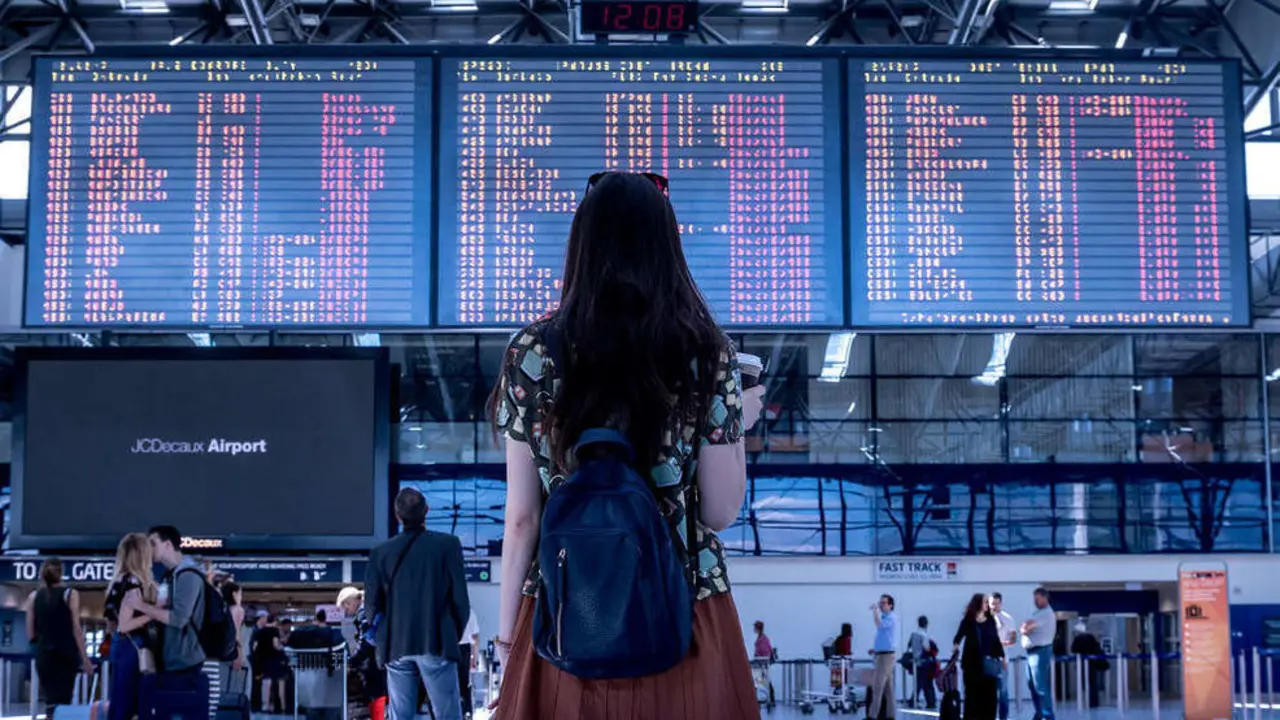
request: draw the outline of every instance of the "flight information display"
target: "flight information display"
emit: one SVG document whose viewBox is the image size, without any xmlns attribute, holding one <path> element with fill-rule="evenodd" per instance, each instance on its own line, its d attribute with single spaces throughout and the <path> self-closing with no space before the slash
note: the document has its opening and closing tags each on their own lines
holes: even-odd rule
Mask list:
<svg viewBox="0 0 1280 720">
<path fill-rule="evenodd" d="M 1238 74 L 1235 65 L 1158 60 L 854 60 L 850 68 L 850 116 L 852 319 L 854 326 L 1230 326 L 1250 323 Z"/>
<path fill-rule="evenodd" d="M 670 179 L 670 198 L 681 226 L 685 252 L 695 278 L 720 322 L 736 326 L 839 326 L 844 320 L 838 65 L 834 59 L 747 59 L 535 58 L 443 59 L 441 69 L 441 144 L 438 319 L 445 326 L 513 326 L 531 321 L 558 303 L 569 224 L 591 175 L 602 170 L 659 173 Z"/>
<path fill-rule="evenodd" d="M 268 58 L 174 59 L 42 59 L 36 64 L 37 118 L 33 156 L 25 319 L 29 326 L 375 326 L 426 325 L 430 319 L 430 59 Z"/>
</svg>

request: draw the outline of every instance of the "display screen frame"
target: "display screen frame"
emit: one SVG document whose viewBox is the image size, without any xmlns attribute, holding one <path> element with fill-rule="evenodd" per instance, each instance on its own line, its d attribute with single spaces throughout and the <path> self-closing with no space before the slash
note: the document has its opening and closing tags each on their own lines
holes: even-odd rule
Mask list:
<svg viewBox="0 0 1280 720">
<path fill-rule="evenodd" d="M 846 313 L 850 331 L 909 333 L 949 332 L 958 333 L 982 333 L 1016 331 L 1036 331 L 1049 333 L 1168 332 L 1229 332 L 1251 327 L 1254 320 L 1252 304 L 1252 279 L 1249 255 L 1249 219 L 1243 109 L 1243 64 L 1239 58 L 1192 58 L 1148 57 L 1140 51 L 1074 48 L 1049 54 L 1034 48 L 1027 53 L 986 49 L 960 52 L 944 47 L 911 48 L 912 52 L 850 52 L 845 54 L 845 138 L 843 145 L 848 170 L 846 210 L 849 214 L 846 253 L 848 307 Z M 854 254 L 867 246 L 864 223 L 861 237 L 854 235 L 853 224 L 866 215 L 866 196 L 863 178 L 854 176 L 853 139 L 850 135 L 855 127 L 854 114 L 862 112 L 857 63 L 886 60 L 1053 62 L 1066 60 L 1111 62 L 1176 63 L 1217 68 L 1222 72 L 1226 163 L 1225 193 L 1231 206 L 1227 215 L 1228 234 L 1223 241 L 1234 253 L 1226 274 L 1239 285 L 1232 301 L 1231 322 L 1212 325 L 1192 324 L 1149 325 L 1131 324 L 1080 325 L 988 324 L 903 324 L 859 322 L 854 306 L 865 287 L 866 278 L 857 276 L 863 264 Z"/>
<path fill-rule="evenodd" d="M 832 331 L 985 333 L 1006 330 L 1057 333 L 1086 332 L 1159 332 L 1180 331 L 1213 332 L 1237 330 L 1252 325 L 1252 275 L 1248 266 L 1248 206 L 1242 105 L 1243 71 L 1239 58 L 1149 58 L 1140 49 L 1064 48 L 1049 52 L 1039 49 L 928 47 L 798 47 L 745 45 L 717 47 L 647 46 L 642 49 L 647 59 L 836 59 L 838 68 L 839 177 L 840 239 L 843 251 L 839 261 L 843 279 L 842 323 L 838 325 L 726 326 L 733 331 L 807 333 L 827 333 Z M 850 112 L 857 99 L 851 85 L 855 62 L 881 59 L 990 60 L 1029 61 L 1074 60 L 1176 62 L 1223 66 L 1227 82 L 1224 88 L 1228 199 L 1232 204 L 1228 226 L 1240 232 L 1224 239 L 1244 263 L 1243 284 L 1234 301 L 1249 311 L 1232 313 L 1236 323 L 1216 325 L 1101 325 L 1097 326 L 939 325 L 921 326 L 854 322 L 855 287 L 864 283 L 854 276 L 852 261 L 856 242 L 865 244 L 864 231 L 852 227 L 855 185 L 850 154 Z M 425 243 L 429 257 L 429 319 L 425 325 L 244 325 L 157 325 L 27 324 L 31 257 L 26 258 L 23 269 L 22 328 L 35 334 L 101 330 L 152 333 L 228 331 L 265 334 L 279 330 L 305 335 L 339 331 L 445 333 L 465 332 L 479 334 L 512 331 L 512 326 L 447 325 L 439 323 L 441 208 L 442 91 L 444 60 L 503 58 L 550 58 L 593 59 L 621 57 L 635 52 L 631 46 L 586 45 L 574 46 L 502 46 L 378 47 L 377 59 L 429 59 L 430 92 L 420 93 L 416 106 L 420 122 L 427 122 L 428 163 L 416 173 L 427 175 L 430 192 L 422 198 L 430 218 Z M 45 191 L 39 181 L 48 168 L 34 151 L 47 137 L 47 124 L 40 121 L 41 112 L 47 115 L 49 91 L 40 72 L 35 73 L 33 91 L 32 161 L 28 169 L 32 191 L 27 203 L 28 228 Z M 106 59 L 193 59 L 228 56 L 227 47 L 189 46 L 163 48 L 148 46 L 114 46 L 91 57 Z M 244 47 L 235 48 L 236 58 L 330 58 L 371 57 L 364 46 Z M 39 53 L 35 62 L 60 59 L 85 60 L 84 54 Z"/>
<path fill-rule="evenodd" d="M 430 329 L 434 316 L 435 279 L 433 257 L 435 237 L 434 204 L 414 209 L 415 223 L 425 229 L 425 237 L 415 238 L 414 259 L 425 266 L 420 276 L 428 285 L 422 292 L 428 305 L 425 323 L 289 324 L 245 323 L 240 324 L 169 322 L 163 324 L 87 323 L 76 321 L 54 324 L 30 321 L 30 283 L 41 274 L 33 272 L 34 263 L 41 258 L 45 240 L 43 214 L 36 211 L 47 202 L 46 179 L 49 167 L 49 124 L 40 120 L 49 116 L 52 88 L 47 69 L 49 64 L 58 61 L 115 61 L 233 59 L 271 60 L 275 59 L 326 60 L 366 59 L 411 61 L 426 64 L 415 69 L 415 148 L 426 156 L 414 169 L 413 190 L 415 196 L 435 198 L 430 182 L 435 177 L 438 161 L 434 154 L 437 148 L 435 84 L 438 80 L 438 66 L 435 53 L 399 46 L 372 50 L 361 46 L 242 47 L 183 45 L 165 49 L 144 45 L 121 45 L 90 55 L 64 53 L 35 53 L 32 57 L 32 123 L 26 216 L 28 232 L 23 259 L 20 327 L 34 333 L 54 333 L 100 330 L 152 333 L 226 331 L 266 333 L 277 330 L 307 333 L 324 333 L 344 330 L 418 332 Z M 40 229 L 40 253 L 32 254 L 31 227 Z M 417 81 L 426 78 L 427 92 L 421 92 Z"/>
<path fill-rule="evenodd" d="M 776 333 L 830 333 L 848 329 L 851 296 L 849 287 L 850 231 L 847 206 L 849 169 L 845 134 L 848 123 L 846 90 L 847 52 L 837 48 L 800 48 L 781 46 L 714 46 L 710 47 L 670 46 L 636 48 L 602 45 L 566 46 L 507 46 L 441 48 L 438 53 L 436 91 L 437 95 L 435 128 L 441 137 L 450 129 L 456 129 L 456 119 L 447 114 L 454 106 L 445 100 L 445 94 L 456 89 L 456 79 L 445 75 L 454 62 L 471 60 L 548 59 L 581 60 L 620 59 L 715 61 L 830 61 L 834 84 L 829 101 L 838 102 L 839 108 L 827 108 L 837 113 L 837 123 L 828 128 L 827 139 L 835 144 L 829 172 L 839 172 L 826 178 L 828 189 L 823 201 L 830 212 L 826 220 L 828 227 L 834 227 L 842 253 L 840 258 L 828 258 L 828 262 L 838 267 L 843 305 L 835 310 L 841 321 L 833 323 L 791 324 L 776 325 L 720 323 L 729 332 Z M 445 160 L 456 158 L 456 151 L 439 147 L 435 155 L 438 175 L 432 185 L 436 193 L 437 222 L 436 226 L 435 263 L 439 266 L 442 243 L 438 241 L 452 226 L 452 219 L 440 210 L 453 207 L 456 180 L 445 179 L 442 174 L 454 169 L 445 167 Z M 495 324 L 457 324 L 441 321 L 443 287 L 436 274 L 433 327 L 440 332 L 509 333 L 519 328 L 515 325 Z M 673 184 L 672 192 L 678 192 L 678 184 Z"/>
<path fill-rule="evenodd" d="M 391 526 L 389 514 L 391 442 L 390 406 L 391 390 L 389 348 L 319 348 L 293 347 L 237 348 L 128 347 L 85 348 L 21 347 L 14 352 L 14 412 L 12 422 L 11 490 L 9 540 L 11 549 L 33 549 L 45 552 L 96 552 L 116 549 L 120 536 L 78 533 L 32 535 L 24 530 L 24 505 L 25 467 L 29 369 L 33 362 L 202 362 L 339 360 L 368 363 L 373 385 L 373 446 L 370 481 L 373 498 L 369 535 L 316 535 L 275 533 L 268 535 L 238 535 L 229 526 L 227 534 L 195 538 L 216 547 L 193 549 L 196 554 L 218 554 L 226 552 L 365 552 L 389 537 Z"/>
<path fill-rule="evenodd" d="M 700 10 L 698 0 L 583 0 L 580 6 L 580 19 L 581 31 L 585 34 L 600 35 L 617 34 L 663 34 L 680 35 L 693 33 L 697 30 Z M 645 28 L 642 23 L 650 8 L 657 8 L 661 10 L 660 18 L 670 16 L 670 11 L 676 7 L 681 7 L 687 20 L 681 28 L 661 27 L 654 29 Z M 642 24 L 623 27 L 611 27 L 605 18 L 597 17 L 597 13 L 608 8 L 624 6 L 636 9 L 628 14 L 628 19 Z"/>
</svg>

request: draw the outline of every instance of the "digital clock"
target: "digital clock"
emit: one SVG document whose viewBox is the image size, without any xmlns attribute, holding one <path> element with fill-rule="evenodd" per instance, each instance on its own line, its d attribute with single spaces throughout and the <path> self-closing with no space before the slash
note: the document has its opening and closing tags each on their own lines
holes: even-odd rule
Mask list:
<svg viewBox="0 0 1280 720">
<path fill-rule="evenodd" d="M 581 7 L 580 24 L 582 32 L 586 34 L 632 33 L 637 34 L 647 33 L 682 34 L 693 32 L 697 28 L 698 12 L 698 3 L 685 0 L 583 0 Z"/>
</svg>

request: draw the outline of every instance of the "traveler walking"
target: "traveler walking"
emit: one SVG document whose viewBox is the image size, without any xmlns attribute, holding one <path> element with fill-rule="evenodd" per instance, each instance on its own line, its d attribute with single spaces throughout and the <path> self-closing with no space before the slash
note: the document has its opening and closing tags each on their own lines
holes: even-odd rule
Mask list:
<svg viewBox="0 0 1280 720">
<path fill-rule="evenodd" d="M 456 666 L 460 658 L 459 646 L 470 612 L 461 544 L 455 536 L 425 530 L 428 505 L 421 491 L 404 487 L 395 498 L 395 513 L 404 529 L 402 533 L 372 550 L 366 577 L 365 594 L 367 609 L 382 618 L 377 627 L 376 652 L 380 663 L 386 667 L 390 720 L 410 720 L 418 715 L 419 681 L 425 685 L 434 720 L 461 720 L 461 700 Z"/>
<path fill-rule="evenodd" d="M 54 706 L 71 704 L 77 672 L 83 671 L 87 678 L 93 676 L 94 668 L 85 651 L 84 634 L 80 619 L 80 596 L 78 592 L 63 585 L 63 564 L 58 558 L 48 558 L 42 564 L 40 570 L 41 587 L 29 595 L 24 606 L 27 635 L 32 641 L 39 682 L 44 691 L 46 703 L 46 717 L 51 717 Z"/>
<path fill-rule="evenodd" d="M 992 616 L 996 623 L 998 633 L 1006 654 L 1006 665 L 997 680 L 997 692 L 998 720 L 1008 720 L 1009 712 L 1009 685 L 1016 666 L 1012 662 L 1014 658 L 1014 652 L 1018 647 L 1018 630 L 1017 625 L 1012 616 L 1002 608 L 1002 595 L 998 592 L 992 592 L 989 598 Z"/>
<path fill-rule="evenodd" d="M 284 714 L 286 708 L 287 680 L 289 673 L 288 660 L 284 650 L 284 644 L 276 617 L 272 615 L 259 618 L 260 622 L 250 639 L 250 657 L 254 673 L 261 678 L 261 709 L 263 713 L 272 714 L 272 704 L 277 703 L 275 711 L 280 714 Z"/>
<path fill-rule="evenodd" d="M 1054 720 L 1051 668 L 1054 641 L 1056 636 L 1056 615 L 1050 604 L 1050 595 L 1047 589 L 1040 587 L 1033 592 L 1033 599 L 1037 609 L 1021 627 L 1022 643 L 1027 653 L 1029 686 L 1035 710 L 1034 720 Z"/>
<path fill-rule="evenodd" d="M 107 590 L 103 615 L 116 626 L 110 652 L 110 693 L 109 720 L 129 720 L 138 714 L 141 676 L 156 672 L 156 652 L 159 648 L 159 635 L 154 623 L 134 608 L 138 602 L 156 602 L 158 587 L 152 573 L 153 559 L 149 538 L 141 533 L 132 533 L 125 536 L 118 545 L 113 578 Z"/>
<path fill-rule="evenodd" d="M 915 690 L 912 697 L 912 707 L 919 707 L 920 694 L 924 695 L 926 709 L 935 709 L 937 702 L 935 680 L 937 672 L 937 661 L 938 647 L 928 631 L 929 622 L 927 616 L 920 616 L 917 621 L 918 627 L 910 636 L 908 645 L 912 661 L 911 669 L 915 678 Z"/>
<path fill-rule="evenodd" d="M 879 712 L 868 711 L 868 717 L 892 720 L 895 716 L 895 708 L 896 702 L 894 677 L 896 666 L 896 653 L 899 636 L 897 616 L 894 611 L 895 603 L 893 596 L 885 594 L 871 608 L 876 629 L 872 651 L 874 662 L 873 680 L 868 701 L 871 707 Z"/>
<path fill-rule="evenodd" d="M 745 432 L 760 416 L 763 387 L 743 391 L 734 349 L 713 319 L 689 272 L 665 178 L 651 174 L 601 173 L 591 178 L 569 234 L 559 309 L 518 333 L 509 348 L 491 403 L 496 426 L 506 437 L 507 488 L 498 647 L 506 663 L 497 716 L 500 720 L 757 718 L 759 714 L 741 624 L 730 591 L 723 546 L 716 534 L 736 520 L 745 495 Z M 553 532 L 562 519 L 580 528 L 596 517 L 575 512 L 627 504 L 625 532 L 592 548 Z M 604 626 L 587 627 L 572 589 L 565 605 L 548 606 L 566 576 L 590 587 Z M 612 500 L 596 490 L 609 484 L 626 489 Z M 656 625 L 629 621 L 650 612 L 665 619 Z M 642 548 L 632 561 L 609 548 Z M 635 585 L 639 571 L 654 583 Z M 593 651 L 609 662 L 592 662 Z"/>
<path fill-rule="evenodd" d="M 1101 690 L 1106 674 L 1111 668 L 1110 662 L 1104 657 L 1105 653 L 1104 649 L 1096 636 L 1088 632 L 1086 622 L 1080 621 L 1074 626 L 1075 634 L 1071 643 L 1070 652 L 1077 656 L 1077 662 L 1086 663 L 1089 708 L 1097 708 L 1100 704 Z"/>
<path fill-rule="evenodd" d="M 347 617 L 354 618 L 355 641 L 350 662 L 360 680 L 360 696 L 368 706 L 371 720 L 385 720 L 386 700 L 386 674 L 384 669 L 378 666 L 375 647 L 376 640 L 372 620 L 364 606 L 364 592 L 354 587 L 345 587 L 338 595 L 337 603 Z"/>
<path fill-rule="evenodd" d="M 980 593 L 972 595 L 954 639 L 954 651 L 960 654 L 962 643 L 961 668 L 964 684 L 963 720 L 995 720 L 997 712 L 997 681 L 1005 663 L 1004 651 L 987 596 Z"/>
</svg>

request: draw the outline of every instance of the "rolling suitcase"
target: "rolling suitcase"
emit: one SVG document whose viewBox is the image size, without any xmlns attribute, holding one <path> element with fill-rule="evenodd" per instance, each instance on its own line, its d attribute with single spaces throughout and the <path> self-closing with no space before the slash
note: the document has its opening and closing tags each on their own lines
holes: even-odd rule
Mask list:
<svg viewBox="0 0 1280 720">
<path fill-rule="evenodd" d="M 224 690 L 219 697 L 215 720 L 251 720 L 251 704 L 248 696 L 249 678 L 249 670 L 243 667 L 240 671 L 232 670 L 228 664 L 226 672 L 230 674 Z"/>
<path fill-rule="evenodd" d="M 201 670 L 197 672 L 176 674 L 162 673 L 143 675 L 140 681 L 139 720 L 210 720 L 210 690 L 208 676 Z"/>
</svg>

